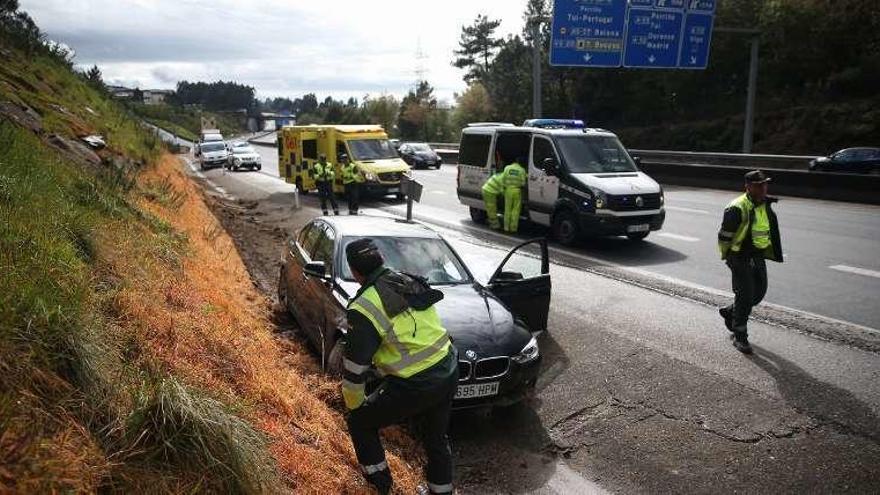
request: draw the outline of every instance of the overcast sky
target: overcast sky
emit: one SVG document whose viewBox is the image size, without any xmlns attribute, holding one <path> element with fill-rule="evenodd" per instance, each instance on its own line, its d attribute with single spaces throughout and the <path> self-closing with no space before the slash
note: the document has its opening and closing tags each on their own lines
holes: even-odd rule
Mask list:
<svg viewBox="0 0 880 495">
<path fill-rule="evenodd" d="M 453 93 L 463 91 L 462 71 L 450 66 L 463 24 L 468 25 L 481 13 L 502 21 L 498 34 L 520 33 L 526 0 L 447 0 L 440 2 L 424 0 L 327 0 L 321 1 L 275 0 L 20 0 L 21 8 L 30 14 L 51 39 L 66 43 L 76 50 L 76 62 L 83 66 L 99 65 L 107 83 L 151 89 L 174 88 L 178 80 L 200 81 L 232 80 L 255 87 L 259 98 L 270 96 L 296 97 L 306 93 L 343 98 L 386 93 L 402 96 L 414 84 L 420 64 L 425 70 L 425 77 L 435 88 L 436 95 L 451 102 Z M 424 57 L 420 62 L 416 54 L 420 47 Z"/>
</svg>

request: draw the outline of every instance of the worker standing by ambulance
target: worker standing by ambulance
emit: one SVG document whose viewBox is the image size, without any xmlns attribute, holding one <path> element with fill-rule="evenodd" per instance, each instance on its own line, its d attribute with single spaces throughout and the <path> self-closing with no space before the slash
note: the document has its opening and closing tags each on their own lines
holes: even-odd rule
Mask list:
<svg viewBox="0 0 880 495">
<path fill-rule="evenodd" d="M 335 214 L 339 216 L 338 206 L 335 199 L 333 189 L 333 183 L 335 179 L 335 172 L 332 164 L 327 162 L 326 155 L 320 153 L 318 161 L 313 165 L 313 176 L 316 182 L 322 211 L 324 215 L 328 215 L 327 204 L 328 198 Z"/>
<path fill-rule="evenodd" d="M 526 161 L 522 156 L 518 158 L 506 166 L 501 174 L 504 197 L 504 231 L 510 233 L 516 233 L 518 229 L 522 205 L 522 190 L 527 182 L 527 177 L 525 168 L 520 163 Z"/>
<path fill-rule="evenodd" d="M 345 192 L 349 208 L 349 215 L 358 215 L 361 182 L 362 184 L 365 180 L 363 174 L 359 171 L 356 165 L 352 163 L 346 154 L 342 154 L 340 157 Z"/>
<path fill-rule="evenodd" d="M 498 172 L 494 172 L 483 185 L 481 190 L 486 209 L 489 225 L 493 229 L 500 229 L 501 227 L 497 217 L 497 201 L 498 197 L 503 191 L 502 174 Z"/>
</svg>

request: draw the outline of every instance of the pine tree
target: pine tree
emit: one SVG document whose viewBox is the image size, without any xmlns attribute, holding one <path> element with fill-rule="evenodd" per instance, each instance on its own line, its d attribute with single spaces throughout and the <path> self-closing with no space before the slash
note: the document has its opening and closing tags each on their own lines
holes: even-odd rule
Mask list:
<svg viewBox="0 0 880 495">
<path fill-rule="evenodd" d="M 457 57 L 453 62 L 453 66 L 468 70 L 463 79 L 469 83 L 475 80 L 482 80 L 489 68 L 495 53 L 504 43 L 502 39 L 494 37 L 495 30 L 500 26 L 500 20 L 490 20 L 483 14 L 477 16 L 472 26 L 463 26 L 459 42 L 460 49 L 453 51 Z"/>
</svg>

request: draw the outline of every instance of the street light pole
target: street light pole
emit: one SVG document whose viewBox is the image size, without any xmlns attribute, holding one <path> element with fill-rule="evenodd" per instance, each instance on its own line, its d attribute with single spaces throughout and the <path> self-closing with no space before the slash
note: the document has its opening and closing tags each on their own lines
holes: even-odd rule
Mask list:
<svg viewBox="0 0 880 495">
<path fill-rule="evenodd" d="M 541 98 L 542 94 L 541 81 L 541 57 L 540 34 L 540 23 L 535 23 L 532 30 L 533 60 L 533 69 L 532 73 L 533 79 L 533 118 L 541 118 L 542 114 L 542 103 Z"/>
<path fill-rule="evenodd" d="M 747 154 L 752 152 L 754 129 L 755 107 L 758 66 L 760 29 L 716 27 L 715 32 L 721 32 L 751 35 L 751 40 L 750 59 L 748 81 L 743 139 L 742 152 Z"/>
</svg>

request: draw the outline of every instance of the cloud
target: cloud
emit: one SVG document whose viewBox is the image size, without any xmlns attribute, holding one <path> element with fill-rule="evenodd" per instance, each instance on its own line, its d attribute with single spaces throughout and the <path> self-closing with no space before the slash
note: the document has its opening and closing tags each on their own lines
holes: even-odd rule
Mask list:
<svg viewBox="0 0 880 495">
<path fill-rule="evenodd" d="M 308 92 L 339 97 L 384 93 L 403 95 L 413 84 L 420 67 L 440 98 L 451 99 L 453 92 L 463 91 L 462 71 L 451 66 L 452 50 L 456 48 L 462 26 L 470 24 L 479 12 L 503 20 L 498 35 L 521 31 L 525 0 L 446 0 L 442 5 L 424 0 L 381 0 L 370 2 L 339 0 L 332 3 L 277 0 L 210 0 L 131 0 L 124 2 L 109 0 L 21 0 L 22 8 L 31 14 L 44 31 L 52 38 L 75 48 L 79 65 L 99 65 L 107 81 L 133 81 L 141 87 L 173 88 L 178 80 L 231 80 L 256 87 L 259 96 L 296 96 Z M 419 48 L 424 58 L 415 57 Z"/>
</svg>

